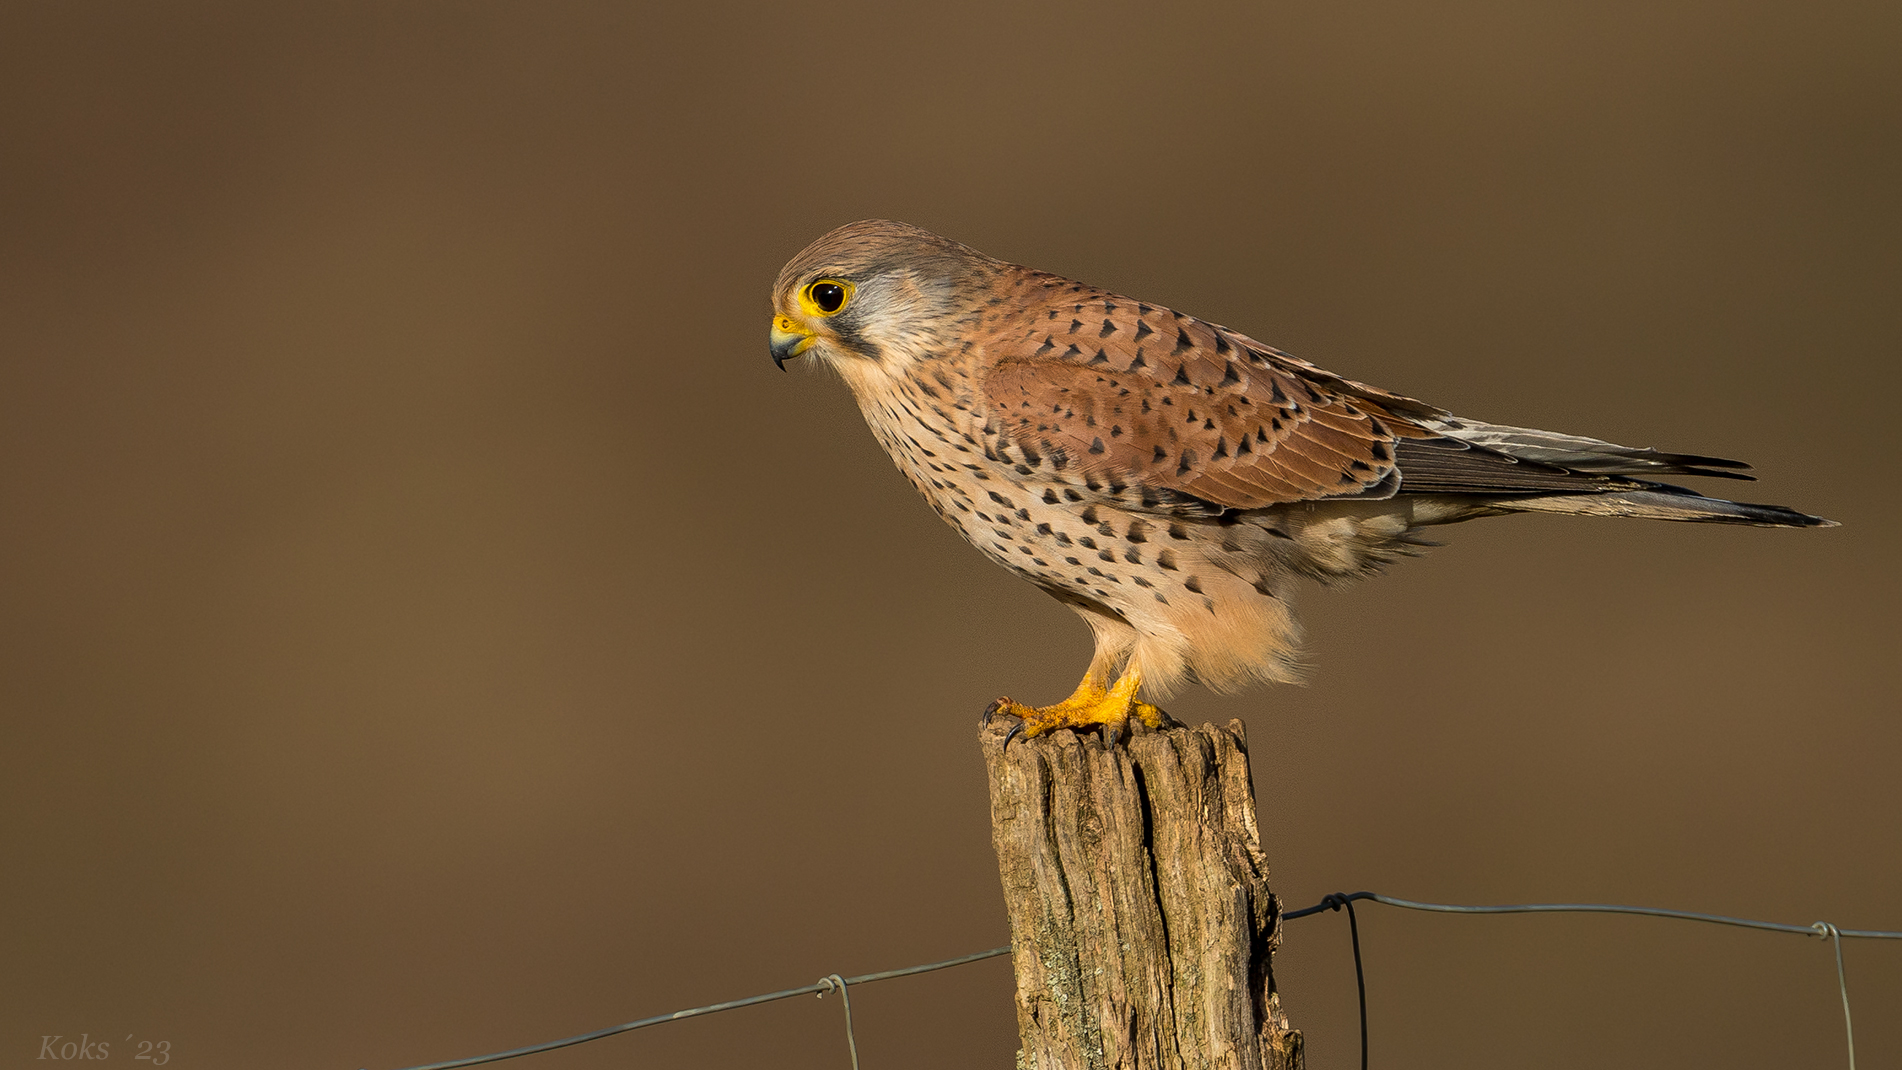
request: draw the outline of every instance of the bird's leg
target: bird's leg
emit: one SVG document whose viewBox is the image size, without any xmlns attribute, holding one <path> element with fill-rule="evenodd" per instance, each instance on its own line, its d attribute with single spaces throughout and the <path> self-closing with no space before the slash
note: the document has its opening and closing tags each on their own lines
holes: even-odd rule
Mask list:
<svg viewBox="0 0 1902 1070">
<path fill-rule="evenodd" d="M 1119 701 L 1122 705 L 1116 720 L 1120 723 L 1133 719 L 1149 729 L 1160 729 L 1171 721 L 1167 714 L 1158 707 L 1137 698 L 1141 683 L 1141 672 L 1132 666 L 1107 692 L 1104 702 L 1106 709 L 1112 710 Z"/>
<path fill-rule="evenodd" d="M 1168 722 L 1167 715 L 1155 706 L 1136 698 L 1141 682 L 1141 673 L 1132 667 L 1106 689 L 1101 683 L 1102 676 L 1093 668 L 1069 699 L 1048 707 L 1029 707 L 1005 698 L 993 704 L 987 715 L 1001 714 L 1018 718 L 1022 722 L 1013 735 L 1020 733 L 1026 738 L 1034 738 L 1059 728 L 1077 729 L 1103 725 L 1114 737 L 1133 717 L 1149 729 L 1159 728 Z"/>
<path fill-rule="evenodd" d="M 1107 691 L 1103 681 L 1105 677 L 1093 664 L 1070 697 L 1057 704 L 1039 708 L 1025 706 L 1007 697 L 998 698 L 986 709 L 983 719 L 987 724 L 993 716 L 1000 715 L 1018 718 L 1026 729 L 1035 721 L 1054 718 L 1060 720 L 1067 712 L 1085 709 L 1100 701 Z M 1026 732 L 1028 736 L 1035 736 L 1049 729 Z"/>
<path fill-rule="evenodd" d="M 1107 690 L 1103 681 L 1107 677 L 1093 666 L 1086 673 L 1072 695 L 1056 705 L 1044 708 L 1051 710 L 1088 708 L 1101 701 Z"/>
<path fill-rule="evenodd" d="M 1153 731 L 1175 722 L 1167 713 L 1155 705 L 1132 697 L 1129 714 L 1146 728 Z"/>
</svg>

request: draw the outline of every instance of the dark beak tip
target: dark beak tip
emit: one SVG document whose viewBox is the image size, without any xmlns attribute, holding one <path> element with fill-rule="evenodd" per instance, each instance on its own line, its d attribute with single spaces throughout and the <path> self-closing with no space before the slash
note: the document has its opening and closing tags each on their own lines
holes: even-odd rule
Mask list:
<svg viewBox="0 0 1902 1070">
<path fill-rule="evenodd" d="M 777 327 L 770 333 L 768 350 L 776 366 L 782 371 L 786 371 L 786 362 L 802 353 L 803 347 L 812 341 L 810 335 L 788 331 L 781 331 Z"/>
</svg>

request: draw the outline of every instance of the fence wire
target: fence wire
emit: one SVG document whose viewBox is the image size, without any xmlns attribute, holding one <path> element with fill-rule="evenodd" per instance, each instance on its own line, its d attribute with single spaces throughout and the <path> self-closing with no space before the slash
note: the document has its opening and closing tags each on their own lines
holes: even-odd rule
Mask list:
<svg viewBox="0 0 1902 1070">
<path fill-rule="evenodd" d="M 1005 946 L 938 962 L 846 978 L 833 974 L 809 985 L 650 1017 L 561 1039 L 496 1053 L 405 1068 L 409 1070 L 451 1070 L 555 1050 L 659 1024 L 811 994 L 821 996 L 836 989 L 843 995 L 847 987 L 941 970 L 1008 954 L 1011 947 Z M 851 1035 L 851 1022 L 848 1003 L 847 1016 L 848 1036 L 856 1068 L 856 1041 Z"/>
<path fill-rule="evenodd" d="M 1352 903 L 1364 900 L 1407 909 L 1441 913 L 1495 915 L 1525 913 L 1609 913 L 1659 917 L 1826 938 L 1834 944 L 1840 995 L 1843 1007 L 1850 1070 L 1856 1067 L 1853 1026 L 1841 952 L 1841 938 L 1902 939 L 1902 932 L 1893 931 L 1844 929 L 1820 920 L 1807 927 L 1704 913 L 1610 904 L 1555 904 L 1461 905 L 1425 903 L 1364 891 L 1331 894 L 1314 906 L 1282 915 L 1283 921 L 1346 908 L 1349 915 L 1360 1004 L 1363 1070 L 1368 1066 L 1368 1048 L 1364 974 L 1361 959 L 1357 923 L 1354 918 Z"/>
<path fill-rule="evenodd" d="M 1442 913 L 1487 915 L 1529 913 L 1605 913 L 1661 917 L 1823 938 L 1833 943 L 1844 1016 L 1850 1070 L 1855 1070 L 1854 1037 L 1841 949 L 1842 938 L 1902 940 L 1902 931 L 1847 929 L 1822 921 L 1803 926 L 1670 909 L 1609 904 L 1547 904 L 1463 905 L 1428 903 L 1365 891 L 1331 894 L 1314 906 L 1281 914 L 1283 922 L 1345 908 L 1349 915 L 1360 1005 L 1362 1068 L 1368 1065 L 1366 993 L 1357 922 L 1353 914 L 1353 902 L 1368 901 L 1406 909 Z M 1005 955 L 1012 949 L 1005 946 L 942 961 L 846 978 L 832 973 L 813 984 L 659 1015 L 552 1041 L 484 1055 L 407 1067 L 402 1070 L 452 1070 L 556 1050 L 659 1024 L 806 995 L 822 996 L 837 991 L 843 1004 L 852 1070 L 859 1066 L 848 993 L 848 987 L 947 969 Z"/>
</svg>

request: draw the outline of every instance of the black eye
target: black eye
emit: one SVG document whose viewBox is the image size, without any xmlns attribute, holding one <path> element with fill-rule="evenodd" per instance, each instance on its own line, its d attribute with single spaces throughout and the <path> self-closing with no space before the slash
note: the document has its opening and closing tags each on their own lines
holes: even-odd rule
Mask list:
<svg viewBox="0 0 1902 1070">
<path fill-rule="evenodd" d="M 819 282 L 810 287 L 810 296 L 813 303 L 819 310 L 828 314 L 836 312 L 845 304 L 846 290 L 842 285 L 834 282 Z"/>
</svg>

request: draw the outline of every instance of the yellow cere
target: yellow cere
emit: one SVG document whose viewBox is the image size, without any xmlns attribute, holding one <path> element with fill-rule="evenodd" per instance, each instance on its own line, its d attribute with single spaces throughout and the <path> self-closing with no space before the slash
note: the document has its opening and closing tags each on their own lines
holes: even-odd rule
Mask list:
<svg viewBox="0 0 1902 1070">
<path fill-rule="evenodd" d="M 776 354 L 776 362 L 803 354 L 816 340 L 814 331 L 785 315 L 776 315 L 773 320 L 769 340 Z"/>
</svg>

